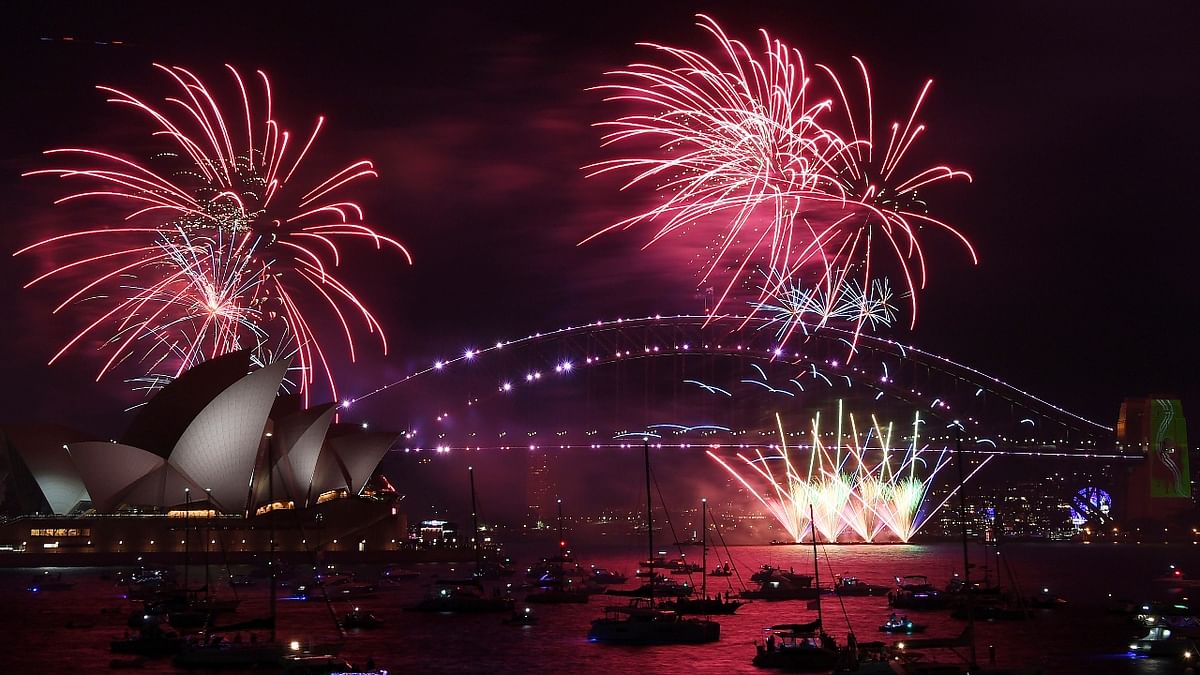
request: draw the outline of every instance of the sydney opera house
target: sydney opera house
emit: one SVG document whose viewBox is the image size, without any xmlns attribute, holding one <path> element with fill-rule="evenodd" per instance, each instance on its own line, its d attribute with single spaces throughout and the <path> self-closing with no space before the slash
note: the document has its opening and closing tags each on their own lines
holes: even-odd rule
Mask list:
<svg viewBox="0 0 1200 675">
<path fill-rule="evenodd" d="M 273 544 L 280 552 L 343 551 L 392 551 L 402 548 L 408 528 L 397 497 L 384 478 L 371 479 L 397 435 L 336 423 L 334 403 L 303 409 L 297 396 L 278 395 L 288 364 L 283 361 L 252 371 L 249 352 L 235 352 L 198 365 L 165 387 L 142 407 L 120 440 L 97 440 L 75 430 L 53 425 L 11 425 L 0 428 L 0 501 L 0 556 L 77 553 L 122 558 L 132 555 L 168 558 L 203 544 L 230 554 L 262 552 Z"/>
</svg>

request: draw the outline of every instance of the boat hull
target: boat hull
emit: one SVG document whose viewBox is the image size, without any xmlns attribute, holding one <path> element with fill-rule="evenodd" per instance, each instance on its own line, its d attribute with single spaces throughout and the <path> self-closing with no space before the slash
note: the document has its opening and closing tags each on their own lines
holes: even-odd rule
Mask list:
<svg viewBox="0 0 1200 675">
<path fill-rule="evenodd" d="M 696 644 L 718 641 L 720 637 L 720 626 L 717 622 L 690 619 L 667 621 L 645 621 L 607 618 L 594 621 L 588 635 L 590 641 L 608 644 L 633 645 Z"/>
</svg>

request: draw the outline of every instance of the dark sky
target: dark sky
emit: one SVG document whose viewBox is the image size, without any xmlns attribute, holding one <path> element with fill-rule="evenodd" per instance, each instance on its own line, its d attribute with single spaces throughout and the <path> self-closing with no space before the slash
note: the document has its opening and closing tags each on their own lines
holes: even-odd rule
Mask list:
<svg viewBox="0 0 1200 675">
<path fill-rule="evenodd" d="M 50 207 L 58 189 L 51 179 L 19 178 L 20 172 L 41 166 L 40 150 L 77 144 L 111 148 L 141 141 L 130 115 L 105 104 L 93 85 L 104 82 L 151 96 L 168 91 L 151 62 L 185 65 L 218 82 L 223 62 L 271 73 L 280 115 L 298 129 L 325 113 L 329 129 L 311 161 L 332 163 L 369 155 L 382 177 L 357 189 L 372 223 L 409 244 L 417 262 L 411 269 L 361 252 L 352 274 L 392 337 L 393 355 L 386 360 L 367 347 L 359 365 L 337 370 L 347 392 L 365 391 L 462 347 L 603 318 L 698 310 L 691 275 L 655 251 L 638 252 L 649 233 L 636 229 L 578 249 L 575 241 L 633 211 L 612 180 L 584 180 L 579 166 L 607 157 L 591 124 L 617 114 L 592 91 L 604 71 L 648 56 L 633 43 L 643 39 L 707 50 L 712 44 L 691 20 L 697 10 L 712 13 L 733 34 L 750 40 L 759 26 L 802 50 L 810 60 L 846 67 L 857 54 L 872 66 L 878 105 L 903 112 L 926 75 L 937 81 L 924 111 L 926 156 L 971 170 L 976 182 L 929 194 L 935 210 L 974 240 L 982 259 L 975 268 L 949 237 L 929 236 L 930 274 L 915 332 L 896 331 L 906 341 L 981 369 L 1098 420 L 1113 420 L 1121 396 L 1152 393 L 1197 399 L 1194 315 L 1197 309 L 1195 186 L 1199 180 L 1197 7 L 1192 4 L 1002 3 L 695 3 L 396 3 L 388 10 L 345 2 L 308 10 L 274 3 L 259 6 L 98 3 L 6 8 L 0 129 L 0 189 L 5 247 L 13 251 L 45 232 L 63 230 L 69 211 Z M 5 416 L 68 422 L 103 432 L 119 431 L 129 392 L 117 378 L 92 383 L 97 358 L 83 353 L 49 368 L 42 365 L 73 328 L 71 317 L 49 317 L 55 290 L 20 291 L 38 263 L 18 258 L 0 272 Z"/>
</svg>

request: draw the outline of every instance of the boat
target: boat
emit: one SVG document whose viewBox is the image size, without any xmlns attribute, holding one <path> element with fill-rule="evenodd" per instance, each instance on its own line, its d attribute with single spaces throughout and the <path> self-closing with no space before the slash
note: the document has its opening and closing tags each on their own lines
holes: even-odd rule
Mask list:
<svg viewBox="0 0 1200 675">
<path fill-rule="evenodd" d="M 626 583 L 627 579 L 626 574 L 611 571 L 604 568 L 593 568 L 590 578 L 591 583 L 598 585 L 617 585 Z"/>
<path fill-rule="evenodd" d="M 184 639 L 172 629 L 163 627 L 157 623 L 146 626 L 135 635 L 126 635 L 121 638 L 115 638 L 110 641 L 110 650 L 117 654 L 130 654 L 144 656 L 164 656 L 176 653 L 181 650 L 184 645 Z"/>
<path fill-rule="evenodd" d="M 608 595 L 631 597 L 648 597 L 652 596 L 667 597 L 687 597 L 693 594 L 694 590 L 692 586 L 685 582 L 678 582 L 673 579 L 660 577 L 649 583 L 644 584 L 634 589 L 608 589 L 604 592 Z"/>
<path fill-rule="evenodd" d="M 970 610 L 975 620 L 993 621 L 1002 620 L 1022 620 L 1030 617 L 1030 611 L 1018 602 L 1012 602 L 1005 595 L 987 600 L 981 600 L 973 604 Z M 953 611 L 951 616 L 956 619 L 966 619 L 968 615 L 968 610 L 965 604 L 960 604 Z"/>
<path fill-rule="evenodd" d="M 526 603 L 550 604 L 587 603 L 591 593 L 585 588 L 568 587 L 565 581 L 564 563 L 568 561 L 573 562 L 568 553 L 562 530 L 562 499 L 557 502 L 558 508 L 558 516 L 557 520 L 559 548 L 559 553 L 554 559 L 554 566 L 544 578 L 548 586 L 532 593 L 527 594 Z"/>
<path fill-rule="evenodd" d="M 813 622 L 775 625 L 763 630 L 766 636 L 762 643 L 755 642 L 756 652 L 752 662 L 756 667 L 775 668 L 796 672 L 829 671 L 842 660 L 842 654 L 833 638 L 823 630 L 823 615 L 820 597 L 818 593 L 813 604 L 817 612 L 817 619 Z M 819 571 L 816 528 L 812 527 L 813 576 L 808 579 L 816 582 L 813 588 L 819 588 Z M 851 632 L 848 637 L 847 654 L 856 656 L 858 651 Z M 816 523 L 810 503 L 810 523 Z"/>
<path fill-rule="evenodd" d="M 761 584 L 768 579 L 772 578 L 772 575 L 778 572 L 773 566 L 768 565 L 764 565 L 757 570 L 759 571 L 750 575 L 750 580 L 757 584 Z"/>
<path fill-rule="evenodd" d="M 287 651 L 285 645 L 272 641 L 232 641 L 224 639 L 223 635 L 209 633 L 204 641 L 186 643 L 172 661 L 176 667 L 188 669 L 197 668 L 221 669 L 232 668 L 279 667 Z"/>
<path fill-rule="evenodd" d="M 1029 601 L 1029 605 L 1034 608 L 1041 609 L 1055 609 L 1060 608 L 1066 605 L 1067 601 L 1061 597 L 1050 592 L 1049 588 L 1043 588 L 1041 591 L 1033 595 Z"/>
<path fill-rule="evenodd" d="M 697 644 L 718 641 L 720 636 L 720 624 L 709 619 L 687 618 L 675 612 L 655 606 L 655 584 L 652 580 L 648 585 L 648 598 L 633 598 L 628 605 L 606 607 L 604 616 L 592 622 L 588 635 L 589 641 L 618 645 L 644 645 Z M 651 562 L 654 557 L 652 503 L 649 449 L 647 441 L 644 445 L 644 465 L 646 489 L 646 525 L 648 550 Z"/>
<path fill-rule="evenodd" d="M 705 566 L 687 562 L 686 559 L 680 558 L 671 560 L 667 565 L 671 574 L 678 575 L 685 575 L 703 571 Z"/>
<path fill-rule="evenodd" d="M 71 582 L 63 580 L 61 572 L 53 573 L 46 571 L 39 575 L 33 575 L 27 590 L 34 593 L 50 591 L 50 592 L 71 590 L 75 584 Z"/>
<path fill-rule="evenodd" d="M 888 618 L 879 628 L 880 632 L 892 634 L 912 634 L 925 632 L 926 627 L 924 624 L 918 624 L 913 622 L 906 616 L 898 616 L 893 612 Z"/>
<path fill-rule="evenodd" d="M 835 577 L 834 589 L 834 593 L 841 596 L 861 596 L 886 595 L 890 588 L 886 586 L 868 584 L 853 576 L 845 575 L 839 575 Z"/>
<path fill-rule="evenodd" d="M 339 621 L 340 626 L 345 629 L 373 629 L 382 626 L 383 621 L 371 612 L 362 610 L 357 606 L 353 610 L 342 615 Z"/>
<path fill-rule="evenodd" d="M 380 576 L 382 580 L 395 582 L 412 580 L 418 578 L 420 574 L 418 571 L 408 569 L 394 565 L 390 565 L 383 570 Z"/>
<path fill-rule="evenodd" d="M 664 603 L 664 608 L 668 608 L 685 615 L 732 615 L 745 603 L 738 600 L 731 600 L 727 592 L 723 598 L 719 593 L 714 597 L 709 597 L 707 590 L 707 577 L 703 577 L 700 598 L 682 597 L 668 603 Z M 707 500 L 702 498 L 702 531 L 704 535 L 702 539 L 702 556 L 701 571 L 707 564 Z"/>
<path fill-rule="evenodd" d="M 773 570 L 772 575 L 759 583 L 759 588 L 742 591 L 738 597 L 745 599 L 758 599 L 775 601 L 805 599 L 813 599 L 819 597 L 819 589 L 813 585 L 813 576 L 795 573 L 790 571 Z"/>
<path fill-rule="evenodd" d="M 483 585 L 477 580 L 469 579 L 459 580 L 439 580 L 426 598 L 408 609 L 412 611 L 454 613 L 470 613 L 511 612 L 514 606 L 514 600 L 506 594 L 501 594 L 497 588 L 492 596 L 486 596 Z"/>
<path fill-rule="evenodd" d="M 940 590 L 929 584 L 927 576 L 922 575 L 908 575 L 896 578 L 896 588 L 888 593 L 889 605 L 896 608 L 924 610 L 925 609 L 938 609 L 946 606 L 948 599 Z"/>
<path fill-rule="evenodd" d="M 1163 626 L 1176 630 L 1188 630 L 1196 633 L 1200 628 L 1200 619 L 1189 605 L 1177 603 L 1148 603 L 1139 606 L 1134 615 L 1134 621 L 1146 627 Z"/>
<path fill-rule="evenodd" d="M 1160 625 L 1151 627 L 1144 637 L 1132 641 L 1129 645 L 1129 652 L 1134 655 L 1148 657 L 1169 657 L 1190 659 L 1199 652 L 1195 641 L 1189 638 L 1173 635 L 1173 631 L 1169 628 Z"/>
<path fill-rule="evenodd" d="M 728 562 L 723 564 L 719 564 L 712 570 L 708 573 L 708 576 L 721 577 L 729 577 L 733 576 L 733 573 Z"/>
<path fill-rule="evenodd" d="M 508 625 L 529 626 L 536 625 L 538 621 L 538 617 L 534 614 L 531 607 L 526 606 L 520 610 L 514 609 L 510 617 L 505 619 L 504 623 Z"/>
<path fill-rule="evenodd" d="M 805 624 L 783 624 L 764 629 L 765 637 L 761 644 L 756 642 L 756 653 L 752 661 L 755 667 L 779 669 L 795 672 L 826 672 L 831 670 L 838 664 L 840 656 L 836 644 L 831 637 L 821 631 L 821 619 Z"/>
</svg>

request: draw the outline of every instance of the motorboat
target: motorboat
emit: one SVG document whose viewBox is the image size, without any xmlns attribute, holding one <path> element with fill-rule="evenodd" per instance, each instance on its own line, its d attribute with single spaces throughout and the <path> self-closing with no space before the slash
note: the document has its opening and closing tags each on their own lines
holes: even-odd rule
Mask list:
<svg viewBox="0 0 1200 675">
<path fill-rule="evenodd" d="M 913 609 L 938 609 L 944 607 L 949 599 L 938 589 L 928 583 L 928 578 L 923 575 L 907 575 L 896 579 L 896 588 L 888 593 L 889 605 L 896 608 Z"/>
<path fill-rule="evenodd" d="M 656 607 L 650 600 L 638 598 L 631 601 L 629 605 L 605 607 L 605 617 L 593 621 L 588 636 L 589 641 L 612 644 L 635 645 L 696 644 L 718 641 L 720 636 L 720 624 L 706 619 L 686 618 L 676 612 Z"/>
<path fill-rule="evenodd" d="M 764 629 L 765 637 L 761 643 L 756 642 L 756 653 L 752 663 L 758 667 L 780 669 L 795 672 L 828 672 L 836 666 L 839 660 L 839 652 L 833 639 L 821 630 L 821 620 L 803 624 L 783 624 Z"/>
<path fill-rule="evenodd" d="M 604 592 L 609 595 L 631 597 L 648 597 L 652 596 L 665 597 L 689 597 L 694 591 L 693 587 L 685 582 L 679 582 L 669 578 L 659 578 L 651 583 L 644 584 L 634 589 L 608 589 Z"/>
<path fill-rule="evenodd" d="M 1200 618 L 1195 610 L 1191 609 L 1189 605 L 1177 603 L 1149 603 L 1138 606 L 1133 620 L 1146 627 L 1163 626 L 1176 630 L 1187 630 L 1195 632 L 1200 628 Z"/>
<path fill-rule="evenodd" d="M 184 639 L 172 629 L 163 627 L 158 624 L 150 624 L 134 635 L 126 635 L 120 638 L 115 638 L 110 641 L 110 649 L 113 653 L 122 654 L 131 654 L 143 656 L 165 656 L 179 652 L 184 645 Z"/>
<path fill-rule="evenodd" d="M 986 600 L 977 597 L 971 607 L 972 619 L 986 621 L 1022 620 L 1030 617 L 1030 611 L 1019 602 L 1013 603 L 1006 597 L 987 598 Z M 951 615 L 954 619 L 967 619 L 967 608 L 965 603 L 958 603 Z"/>
<path fill-rule="evenodd" d="M 414 606 L 409 608 L 412 611 L 463 613 L 509 612 L 514 608 L 514 600 L 506 594 L 501 594 L 498 588 L 492 596 L 485 595 L 483 585 L 475 580 L 442 580 L 437 583 L 429 595 Z"/>
<path fill-rule="evenodd" d="M 1189 579 L 1182 570 L 1174 565 L 1170 565 L 1166 575 L 1152 579 L 1154 583 L 1164 584 L 1174 588 L 1193 588 L 1200 587 L 1200 579 Z"/>
<path fill-rule="evenodd" d="M 733 576 L 733 572 L 728 562 L 717 565 L 708 574 L 709 576 L 718 577 L 729 577 Z"/>
<path fill-rule="evenodd" d="M 608 570 L 604 568 L 593 568 L 591 576 L 589 578 L 592 583 L 599 585 L 616 585 L 625 583 L 627 579 L 626 575 Z"/>
<path fill-rule="evenodd" d="M 1049 588 L 1044 588 L 1029 599 L 1029 605 L 1034 608 L 1041 609 L 1055 609 L 1060 608 L 1066 605 L 1067 601 L 1061 597 L 1050 592 Z"/>
<path fill-rule="evenodd" d="M 43 592 L 67 591 L 74 587 L 75 583 L 63 580 L 61 572 L 53 573 L 46 571 L 39 575 L 33 575 L 27 590 L 34 593 Z"/>
<path fill-rule="evenodd" d="M 918 624 L 914 622 L 906 616 L 897 616 L 894 612 L 888 618 L 879 628 L 880 632 L 892 634 L 913 634 L 925 632 L 926 626 L 923 624 Z"/>
<path fill-rule="evenodd" d="M 748 603 L 734 599 L 728 599 L 718 594 L 714 597 L 688 598 L 684 597 L 662 603 L 663 609 L 670 609 L 682 615 L 733 615 L 738 608 Z"/>
<path fill-rule="evenodd" d="M 530 626 L 537 624 L 538 618 L 533 612 L 531 607 L 526 606 L 520 610 L 514 609 L 510 617 L 505 619 L 504 622 L 507 625 Z"/>
<path fill-rule="evenodd" d="M 773 576 L 778 570 L 770 564 L 763 564 L 760 569 L 752 574 L 750 578 L 751 582 L 756 583 L 760 583 L 767 580 Z"/>
<path fill-rule="evenodd" d="M 835 576 L 834 591 L 835 594 L 843 596 L 861 596 L 886 595 L 890 588 L 886 586 L 868 584 L 854 576 L 844 575 Z"/>
<path fill-rule="evenodd" d="M 747 599 L 780 600 L 813 599 L 818 597 L 820 592 L 818 588 L 813 585 L 813 576 L 778 570 L 774 570 L 769 578 L 761 582 L 758 589 L 745 590 L 740 593 L 739 597 Z"/>
<path fill-rule="evenodd" d="M 690 574 L 696 572 L 702 572 L 703 568 L 700 564 L 690 563 L 685 559 L 681 558 L 671 560 L 668 564 L 668 568 L 671 574 L 678 575 Z"/>
<path fill-rule="evenodd" d="M 373 629 L 382 626 L 383 621 L 371 612 L 363 610 L 356 606 L 352 611 L 346 613 L 341 616 L 339 622 L 343 628 L 352 629 Z"/>
<path fill-rule="evenodd" d="M 417 571 L 393 565 L 386 567 L 382 572 L 380 576 L 381 580 L 394 582 L 415 580 L 421 574 Z"/>
<path fill-rule="evenodd" d="M 1170 628 L 1159 625 L 1151 627 L 1144 637 L 1132 641 L 1129 645 L 1129 652 L 1134 655 L 1150 657 L 1169 657 L 1191 659 L 1199 652 L 1195 641 L 1189 638 L 1174 635 Z"/>
<path fill-rule="evenodd" d="M 559 587 L 551 587 L 538 590 L 527 594 L 525 599 L 526 603 L 545 604 L 552 604 L 587 603 L 592 593 L 587 588 Z"/>
<path fill-rule="evenodd" d="M 279 667 L 288 651 L 287 647 L 281 643 L 270 641 L 237 641 L 225 640 L 223 635 L 209 633 L 201 640 L 187 642 L 173 659 L 173 664 L 177 667 L 188 669 L 195 668 L 236 668 Z"/>
</svg>

